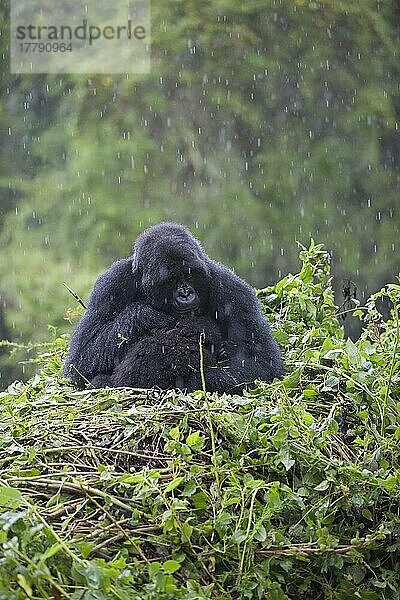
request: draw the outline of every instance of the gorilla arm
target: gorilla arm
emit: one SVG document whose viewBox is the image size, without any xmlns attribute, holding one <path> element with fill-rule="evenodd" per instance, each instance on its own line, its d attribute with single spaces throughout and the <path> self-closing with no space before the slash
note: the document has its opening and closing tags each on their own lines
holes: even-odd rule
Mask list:
<svg viewBox="0 0 400 600">
<path fill-rule="evenodd" d="M 229 346 L 229 357 L 230 375 L 238 384 L 249 383 L 257 379 L 269 382 L 275 378 L 283 376 L 283 366 L 279 347 L 274 339 L 268 323 L 262 312 L 257 298 L 253 288 L 221 264 L 214 262 L 212 269 L 211 305 L 214 311 L 214 315 L 223 332 L 223 338 Z"/>
<path fill-rule="evenodd" d="M 113 370 L 116 363 L 126 351 L 124 340 L 135 342 L 152 329 L 170 326 L 174 323 L 174 319 L 166 314 L 156 311 L 147 305 L 142 293 L 138 277 L 132 270 L 132 258 L 127 258 L 116 262 L 102 275 L 97 280 L 89 299 L 86 313 L 82 318 L 71 339 L 70 352 L 64 368 L 64 374 L 76 384 L 82 387 L 97 375 L 110 374 Z"/>
</svg>

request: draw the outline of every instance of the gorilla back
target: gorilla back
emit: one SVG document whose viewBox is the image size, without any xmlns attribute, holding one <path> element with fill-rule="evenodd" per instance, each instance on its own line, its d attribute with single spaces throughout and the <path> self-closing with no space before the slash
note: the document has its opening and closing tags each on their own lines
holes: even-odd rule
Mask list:
<svg viewBox="0 0 400 600">
<path fill-rule="evenodd" d="M 219 391 L 238 392 L 256 379 L 267 381 L 284 374 L 280 351 L 272 335 L 269 325 L 262 312 L 253 289 L 225 266 L 209 258 L 197 240 L 183 226 L 173 223 L 161 223 L 146 229 L 136 242 L 132 256 L 115 262 L 96 282 L 90 296 L 87 309 L 72 337 L 70 352 L 63 372 L 79 387 L 109 379 L 129 351 L 140 341 L 141 353 L 147 337 L 151 335 L 153 343 L 149 345 L 149 362 L 153 361 L 156 368 L 163 362 L 154 352 L 154 335 L 172 329 L 183 314 L 194 322 L 202 316 L 210 320 L 218 327 L 223 345 L 228 348 L 228 367 L 212 371 L 218 383 L 211 386 Z M 180 344 L 176 344 L 177 357 L 173 364 L 179 363 Z M 124 384 L 133 386 L 131 379 Z"/>
</svg>

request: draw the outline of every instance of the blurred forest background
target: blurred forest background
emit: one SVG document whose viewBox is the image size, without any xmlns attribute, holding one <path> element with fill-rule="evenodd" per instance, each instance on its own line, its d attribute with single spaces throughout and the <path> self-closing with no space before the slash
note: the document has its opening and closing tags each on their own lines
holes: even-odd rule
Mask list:
<svg viewBox="0 0 400 600">
<path fill-rule="evenodd" d="M 1 48 L 2 56 L 0 114 L 1 139 L 0 158 L 0 336 L 24 343 L 48 338 L 48 323 L 68 332 L 72 328 L 64 314 L 75 302 L 62 285 L 64 280 L 85 300 L 97 276 L 116 258 L 129 255 L 135 238 L 147 225 L 165 219 L 185 223 L 203 243 L 208 253 L 231 267 L 255 286 L 263 287 L 298 267 L 296 239 L 307 245 L 311 237 L 326 244 L 332 254 L 339 304 L 342 278 L 354 280 L 361 297 L 394 279 L 399 270 L 399 172 L 400 72 L 399 41 L 400 9 L 398 0 L 314 0 L 245 0 L 155 0 L 152 4 L 152 74 L 99 76 L 9 75 L 9 13 L 5 2 L 0 10 Z M 0 360 L 3 385 L 18 374 L 4 350 Z"/>
</svg>

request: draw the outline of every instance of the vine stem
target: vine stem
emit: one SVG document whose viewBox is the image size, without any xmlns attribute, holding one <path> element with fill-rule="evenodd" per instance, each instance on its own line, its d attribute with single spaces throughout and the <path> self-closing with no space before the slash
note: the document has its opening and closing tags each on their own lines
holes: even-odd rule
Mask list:
<svg viewBox="0 0 400 600">
<path fill-rule="evenodd" d="M 204 372 L 204 358 L 203 347 L 205 339 L 205 335 L 204 330 L 200 335 L 199 342 L 200 364 L 200 371 L 202 387 L 203 392 L 206 393 L 205 377 Z"/>
<path fill-rule="evenodd" d="M 264 555 L 291 555 L 297 553 L 313 553 L 322 554 L 326 553 L 339 554 L 344 554 L 355 549 L 363 548 L 378 541 L 382 537 L 378 535 L 368 540 L 365 540 L 357 544 L 339 547 L 337 548 L 328 548 L 322 549 L 317 547 L 305 546 L 293 546 L 289 548 L 281 549 L 255 550 L 255 554 Z"/>
<path fill-rule="evenodd" d="M 211 413 L 208 399 L 206 389 L 204 371 L 204 361 L 203 346 L 205 339 L 205 335 L 203 331 L 200 335 L 199 343 L 200 359 L 200 372 L 202 384 L 207 411 L 207 416 L 209 424 L 212 450 L 212 462 L 214 467 L 216 486 L 218 498 L 221 503 L 221 488 L 219 475 L 218 466 L 216 458 L 216 450 L 215 435 L 213 426 L 211 418 Z"/>
<path fill-rule="evenodd" d="M 399 344 L 400 334 L 399 314 L 398 307 L 393 298 L 393 311 L 395 316 L 396 326 L 396 333 L 395 342 L 392 354 L 392 358 L 391 363 L 387 385 L 385 392 L 384 403 L 384 413 L 386 413 L 387 405 L 389 398 L 390 390 L 392 383 L 396 362 L 396 357 Z M 385 432 L 385 427 L 384 420 L 382 417 L 381 426 L 381 436 L 384 436 Z"/>
</svg>

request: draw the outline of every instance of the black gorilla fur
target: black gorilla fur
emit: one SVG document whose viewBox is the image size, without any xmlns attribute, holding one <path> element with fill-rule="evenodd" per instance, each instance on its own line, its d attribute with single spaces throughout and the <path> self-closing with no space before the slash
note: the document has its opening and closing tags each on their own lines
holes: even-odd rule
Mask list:
<svg viewBox="0 0 400 600">
<path fill-rule="evenodd" d="M 262 313 L 253 289 L 226 267 L 208 257 L 197 240 L 183 226 L 172 223 L 161 223 L 146 230 L 137 240 L 132 257 L 116 261 L 106 273 L 99 277 L 90 296 L 87 310 L 74 333 L 64 372 L 78 386 L 83 387 L 87 384 L 141 387 L 156 386 L 167 389 L 178 384 L 190 391 L 201 388 L 199 345 L 200 332 L 205 332 L 204 357 L 204 371 L 207 391 L 240 393 L 245 385 L 260 379 L 268 382 L 283 375 L 281 355 L 267 322 Z"/>
<path fill-rule="evenodd" d="M 222 340 L 219 328 L 208 319 L 201 317 L 194 318 L 182 318 L 171 330 L 163 329 L 155 330 L 148 336 L 142 339 L 129 349 L 127 354 L 120 364 L 116 366 L 108 383 L 115 387 L 126 386 L 149 388 L 153 387 L 189 389 L 189 390 L 202 389 L 202 385 L 200 363 L 202 363 L 203 373 L 207 380 L 208 390 L 222 392 L 226 390 L 220 386 L 219 370 L 227 363 L 225 351 L 221 344 Z M 200 356 L 200 342 L 203 350 Z"/>
</svg>

